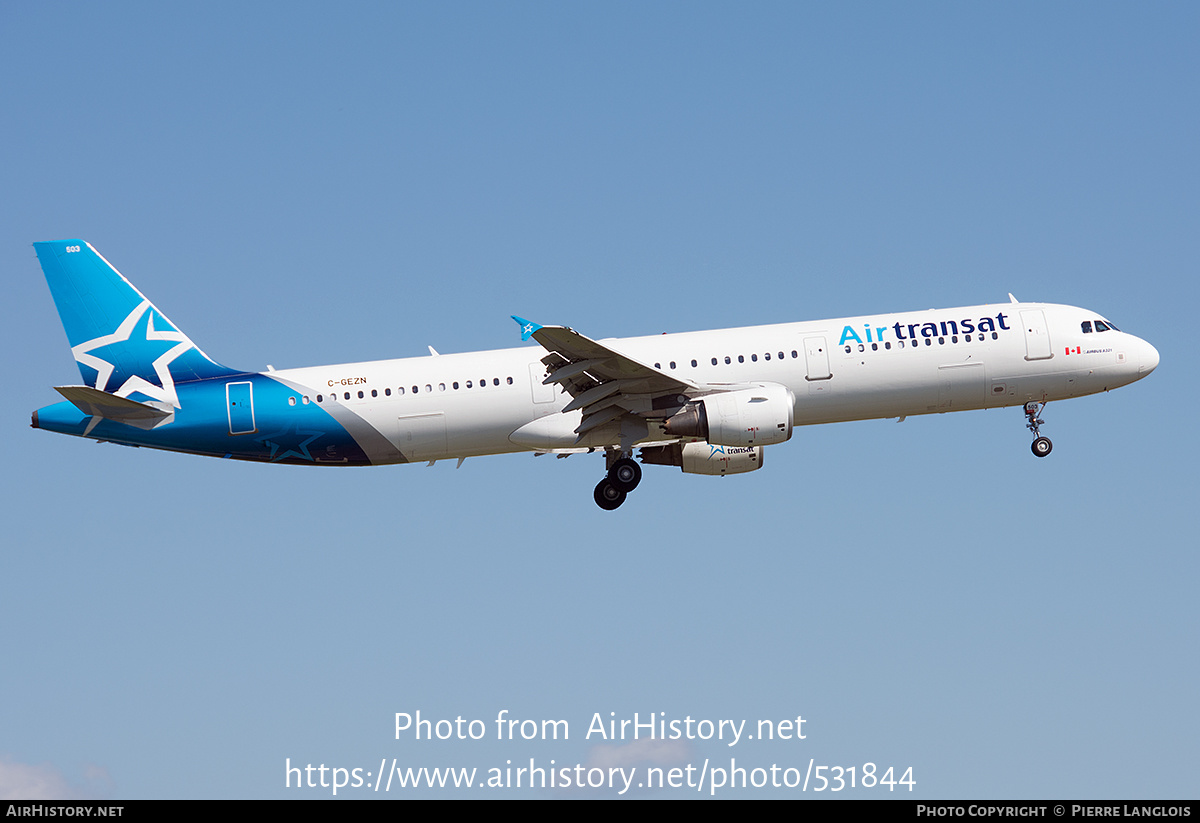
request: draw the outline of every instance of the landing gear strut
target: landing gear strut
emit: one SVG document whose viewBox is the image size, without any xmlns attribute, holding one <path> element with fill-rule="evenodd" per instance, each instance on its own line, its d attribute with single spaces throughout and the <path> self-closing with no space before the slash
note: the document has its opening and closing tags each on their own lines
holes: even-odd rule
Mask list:
<svg viewBox="0 0 1200 823">
<path fill-rule="evenodd" d="M 634 490 L 640 482 L 642 475 L 641 466 L 632 458 L 613 451 L 608 454 L 609 467 L 606 476 L 594 489 L 594 500 L 603 510 L 614 510 L 624 502 L 628 493 Z"/>
<path fill-rule="evenodd" d="M 1027 428 L 1034 434 L 1035 439 L 1031 445 L 1032 453 L 1038 457 L 1044 457 L 1050 454 L 1052 449 L 1052 442 L 1047 438 L 1040 435 L 1040 428 L 1045 422 L 1040 415 L 1046 404 L 1034 402 L 1027 402 L 1023 408 L 1027 419 Z"/>
</svg>

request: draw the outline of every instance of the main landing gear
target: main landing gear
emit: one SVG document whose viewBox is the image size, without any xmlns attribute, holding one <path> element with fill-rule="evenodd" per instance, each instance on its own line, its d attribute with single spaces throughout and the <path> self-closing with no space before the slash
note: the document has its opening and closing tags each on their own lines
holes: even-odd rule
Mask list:
<svg viewBox="0 0 1200 823">
<path fill-rule="evenodd" d="M 615 451 L 607 453 L 609 466 L 606 476 L 594 489 L 594 500 L 603 510 L 615 510 L 625 501 L 627 494 L 635 489 L 640 482 L 642 475 L 641 466 L 629 456 L 624 456 Z"/>
<path fill-rule="evenodd" d="M 1050 454 L 1052 449 L 1052 443 L 1049 438 L 1040 436 L 1040 428 L 1045 422 L 1040 415 L 1046 403 L 1029 402 L 1024 405 L 1024 410 L 1027 420 L 1027 428 L 1034 434 L 1035 439 L 1031 445 L 1032 453 L 1038 457 L 1044 457 Z"/>
</svg>

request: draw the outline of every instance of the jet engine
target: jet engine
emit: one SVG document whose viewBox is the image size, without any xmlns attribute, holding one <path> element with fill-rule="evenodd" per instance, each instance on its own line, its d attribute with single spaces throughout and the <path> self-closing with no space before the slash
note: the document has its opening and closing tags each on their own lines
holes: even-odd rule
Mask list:
<svg viewBox="0 0 1200 823">
<path fill-rule="evenodd" d="M 641 454 L 642 462 L 648 464 L 673 465 L 681 467 L 683 472 L 706 475 L 721 475 L 745 473 L 762 467 L 764 452 L 763 446 L 732 447 L 711 445 L 705 442 L 694 442 L 643 448 Z"/>
<path fill-rule="evenodd" d="M 665 431 L 674 436 L 699 438 L 717 446 L 756 446 L 776 444 L 790 439 L 793 426 L 793 395 L 785 386 L 773 385 L 714 394 L 690 402 L 665 422 Z"/>
</svg>

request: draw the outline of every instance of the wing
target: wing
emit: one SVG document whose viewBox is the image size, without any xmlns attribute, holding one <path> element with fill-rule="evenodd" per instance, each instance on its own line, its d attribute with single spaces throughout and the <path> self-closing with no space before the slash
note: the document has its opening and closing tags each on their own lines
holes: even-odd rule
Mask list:
<svg viewBox="0 0 1200 823">
<path fill-rule="evenodd" d="M 689 398 L 706 392 L 707 386 L 667 374 L 563 326 L 537 326 L 532 323 L 534 329 L 528 333 L 549 352 L 541 361 L 548 367 L 544 384 L 559 384 L 572 398 L 562 412 L 582 411 L 582 421 L 574 431 L 581 436 L 594 429 L 623 418 L 635 418 L 622 421 L 622 435 L 632 423 L 634 439 L 639 440 L 651 433 L 650 426 L 660 423 L 680 408 Z M 638 431 L 637 419 L 643 420 L 642 431 Z M 679 439 L 664 435 L 666 441 Z"/>
</svg>

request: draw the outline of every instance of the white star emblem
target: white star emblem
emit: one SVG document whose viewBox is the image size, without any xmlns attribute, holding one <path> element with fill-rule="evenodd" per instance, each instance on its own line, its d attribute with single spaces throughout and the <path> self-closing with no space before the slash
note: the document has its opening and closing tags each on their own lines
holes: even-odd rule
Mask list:
<svg viewBox="0 0 1200 823">
<path fill-rule="evenodd" d="M 180 408 L 173 378 L 169 368 L 171 363 L 194 345 L 186 335 L 178 331 L 156 331 L 154 327 L 154 312 L 147 318 L 145 340 L 177 343 L 153 361 L 152 365 L 161 385 L 156 386 L 140 376 L 132 375 L 118 388 L 111 393 L 124 398 L 136 392 Z M 80 344 L 71 349 L 76 361 L 97 371 L 95 389 L 108 392 L 108 383 L 115 369 L 115 364 L 89 353 L 96 349 L 128 341 L 134 329 L 144 314 L 153 309 L 149 300 L 143 300 L 122 322 L 114 332 Z"/>
</svg>

